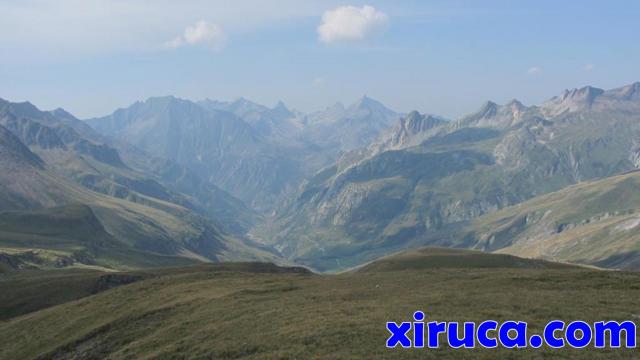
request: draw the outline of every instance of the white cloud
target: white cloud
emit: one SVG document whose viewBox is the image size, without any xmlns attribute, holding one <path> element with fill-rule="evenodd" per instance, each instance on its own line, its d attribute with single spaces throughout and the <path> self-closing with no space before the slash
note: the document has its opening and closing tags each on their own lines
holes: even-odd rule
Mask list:
<svg viewBox="0 0 640 360">
<path fill-rule="evenodd" d="M 585 71 L 589 72 L 595 69 L 595 65 L 591 64 L 587 64 L 583 67 L 584 71 Z"/>
<path fill-rule="evenodd" d="M 541 74 L 543 71 L 543 69 L 541 67 L 536 66 L 529 68 L 527 71 L 528 74 L 533 76 Z"/>
<path fill-rule="evenodd" d="M 223 48 L 226 43 L 226 35 L 221 26 L 201 20 L 192 25 L 186 27 L 183 35 L 168 41 L 163 44 L 165 48 L 175 49 L 179 47 L 189 45 L 206 47 L 215 50 L 219 50 Z"/>
<path fill-rule="evenodd" d="M 342 41 L 348 41 L 361 40 L 377 32 L 384 30 L 388 24 L 388 16 L 384 13 L 371 6 L 366 5 L 360 8 L 353 6 L 341 6 L 329 11 L 325 11 L 322 17 L 322 22 L 317 29 L 320 41 L 327 43 Z"/>
<path fill-rule="evenodd" d="M 192 45 L 196 45 L 201 44 L 209 47 L 216 48 L 223 46 L 226 41 L 226 37 L 222 29 L 219 25 L 205 22 L 206 21 L 199 21 L 194 25 L 186 28 L 184 34 L 184 38 L 186 42 Z"/>
</svg>

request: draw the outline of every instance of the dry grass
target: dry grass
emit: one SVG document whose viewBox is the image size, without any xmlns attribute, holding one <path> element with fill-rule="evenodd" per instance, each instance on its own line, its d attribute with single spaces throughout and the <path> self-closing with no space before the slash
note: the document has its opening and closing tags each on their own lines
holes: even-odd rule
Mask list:
<svg viewBox="0 0 640 360">
<path fill-rule="evenodd" d="M 428 268 L 386 271 L 363 271 L 327 276 L 305 273 L 275 272 L 275 267 L 249 267 L 239 265 L 227 269 L 211 266 L 166 270 L 152 278 L 0 323 L 0 359 L 67 358 L 81 359 L 98 358 L 119 359 L 126 358 L 159 359 L 212 358 L 218 359 L 329 358 L 343 359 L 366 358 L 577 358 L 637 358 L 637 350 L 504 350 L 450 350 L 390 350 L 385 348 L 385 321 L 406 321 L 417 308 L 426 312 L 427 318 L 442 321 L 527 320 L 532 331 L 540 331 L 547 321 L 556 319 L 593 321 L 634 319 L 640 311 L 637 300 L 640 296 L 640 274 L 635 273 L 578 269 L 502 268 Z"/>
</svg>

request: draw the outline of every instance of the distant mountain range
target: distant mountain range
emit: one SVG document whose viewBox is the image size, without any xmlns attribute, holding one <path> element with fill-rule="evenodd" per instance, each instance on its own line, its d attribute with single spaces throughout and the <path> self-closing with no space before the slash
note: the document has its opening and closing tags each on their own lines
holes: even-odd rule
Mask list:
<svg viewBox="0 0 640 360">
<path fill-rule="evenodd" d="M 389 252 L 408 247 L 433 243 L 446 246 L 477 246 L 473 241 L 463 241 L 457 238 L 459 228 L 480 216 L 583 181 L 611 176 L 639 167 L 640 111 L 640 83 L 635 83 L 621 88 L 605 91 L 589 87 L 568 91 L 538 106 L 527 107 L 515 100 L 503 106 L 488 101 L 479 111 L 452 122 L 414 113 L 408 115 L 369 146 L 346 155 L 308 180 L 300 189 L 294 199 L 271 220 L 255 229 L 257 237 L 270 240 L 284 255 L 298 262 L 324 269 L 347 267 Z M 590 263 L 599 261 L 590 257 Z"/>
<path fill-rule="evenodd" d="M 476 112 L 454 121 L 416 112 L 400 114 L 365 96 L 348 106 L 339 104 L 308 114 L 289 109 L 282 101 L 270 108 L 243 98 L 230 102 L 210 100 L 195 102 L 169 96 L 152 98 L 118 110 L 108 116 L 82 121 L 62 109 L 42 111 L 30 104 L 0 100 L 0 162 L 4 171 L 0 179 L 1 228 L 13 229 L 9 235 L 32 239 L 29 246 L 0 238 L 0 247 L 12 252 L 14 261 L 34 263 L 25 252 L 40 249 L 77 263 L 117 267 L 140 267 L 141 260 L 122 257 L 128 251 L 148 253 L 178 261 L 267 258 L 307 265 L 320 270 L 344 269 L 398 250 L 426 245 L 468 248 L 617 268 L 639 268 L 640 238 L 636 238 L 636 173 L 621 174 L 640 169 L 640 82 L 607 91 L 591 87 L 569 90 L 537 106 L 527 106 L 516 100 L 503 105 L 487 102 Z M 51 218 L 58 213 L 97 231 L 101 242 L 120 249 L 116 257 L 95 243 L 90 246 L 73 233 L 30 234 L 27 219 Z M 75 239 L 60 249 L 50 245 L 64 238 Z"/>
<path fill-rule="evenodd" d="M 162 97 L 136 103 L 128 108 L 118 110 L 109 116 L 87 121 L 96 130 L 109 137 L 121 139 L 153 155 L 173 160 L 190 168 L 203 178 L 229 192 L 256 210 L 269 211 L 285 197 L 293 193 L 304 179 L 335 160 L 341 152 L 366 144 L 392 123 L 398 115 L 378 102 L 365 97 L 347 109 L 334 107 L 308 116 L 290 111 L 282 102 L 272 109 L 243 99 L 232 102 L 222 102 L 207 100 L 197 103 L 173 97 Z"/>
</svg>

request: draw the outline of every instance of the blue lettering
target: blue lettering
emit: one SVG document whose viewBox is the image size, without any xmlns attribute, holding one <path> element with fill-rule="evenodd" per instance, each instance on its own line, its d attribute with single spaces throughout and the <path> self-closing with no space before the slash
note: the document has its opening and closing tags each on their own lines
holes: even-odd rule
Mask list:
<svg viewBox="0 0 640 360">
<path fill-rule="evenodd" d="M 571 346 L 575 348 L 584 348 L 591 342 L 592 338 L 592 331 L 590 326 L 586 322 L 580 321 L 576 321 L 571 323 L 567 326 L 566 333 L 566 337 L 567 343 Z M 581 337 L 579 339 L 576 335 L 576 331 L 581 333 Z"/>
<path fill-rule="evenodd" d="M 448 324 L 448 328 L 447 333 L 449 346 L 453 348 L 458 348 L 462 347 L 469 348 L 475 348 L 475 323 L 471 322 L 465 322 L 463 329 L 463 335 L 460 339 L 458 332 L 459 324 L 456 322 L 452 322 Z"/>
<path fill-rule="evenodd" d="M 414 333 L 414 348 L 424 348 L 424 325 L 423 321 L 425 317 L 424 313 L 420 311 L 416 311 L 414 314 L 414 320 L 417 321 L 413 323 Z"/>
<path fill-rule="evenodd" d="M 564 339 L 555 337 L 555 332 L 564 329 L 564 321 L 555 320 L 550 322 L 546 326 L 544 330 L 544 339 L 548 346 L 552 348 L 560 348 L 564 346 Z"/>
<path fill-rule="evenodd" d="M 428 322 L 428 348 L 439 348 L 439 333 L 442 333 L 446 331 L 446 323 L 442 322 Z"/>
<path fill-rule="evenodd" d="M 525 322 L 506 321 L 500 326 L 499 333 L 499 338 L 502 345 L 507 348 L 519 348 L 527 346 L 527 339 L 526 335 L 527 331 L 527 323 Z M 516 336 L 511 338 L 510 334 L 511 332 L 515 332 Z"/>
<path fill-rule="evenodd" d="M 387 328 L 392 335 L 388 338 L 386 346 L 389 348 L 394 348 L 399 344 L 405 348 L 409 348 L 411 345 L 411 341 L 406 335 L 411 328 L 411 322 L 404 322 L 399 325 L 394 322 L 387 322 Z"/>
<path fill-rule="evenodd" d="M 496 321 L 488 320 L 483 322 L 478 326 L 477 335 L 477 339 L 479 344 L 486 348 L 493 348 L 497 347 L 497 342 L 496 338 L 491 338 L 487 335 L 489 331 L 496 331 L 498 324 Z"/>
<path fill-rule="evenodd" d="M 610 338 L 610 347 L 617 348 L 621 347 L 621 331 L 624 330 L 626 339 L 625 344 L 627 348 L 636 348 L 636 326 L 634 322 L 630 321 L 619 323 L 615 321 L 611 321 L 607 322 L 599 322 L 595 323 L 595 348 L 605 348 L 605 335 L 608 331 Z"/>
</svg>

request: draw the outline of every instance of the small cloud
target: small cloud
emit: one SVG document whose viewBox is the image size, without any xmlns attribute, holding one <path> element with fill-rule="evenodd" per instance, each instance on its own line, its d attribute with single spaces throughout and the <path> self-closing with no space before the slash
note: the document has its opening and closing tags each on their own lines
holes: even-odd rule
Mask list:
<svg viewBox="0 0 640 360">
<path fill-rule="evenodd" d="M 325 11 L 322 17 L 322 22 L 317 29 L 319 40 L 325 43 L 331 43 L 341 41 L 353 41 L 362 40 L 375 33 L 384 30 L 388 24 L 388 15 L 368 5 L 362 7 L 348 6 L 340 6 L 332 10 Z"/>
<path fill-rule="evenodd" d="M 326 84 L 326 80 L 324 78 L 320 77 L 315 77 L 317 78 L 314 78 L 312 83 L 314 87 L 321 87 L 325 85 Z"/>
<path fill-rule="evenodd" d="M 201 20 L 192 25 L 186 27 L 182 36 L 177 37 L 164 43 L 163 47 L 170 49 L 175 49 L 184 46 L 202 46 L 214 50 L 220 50 L 225 46 L 227 39 L 225 34 L 221 26 Z"/>
<path fill-rule="evenodd" d="M 224 46 L 226 42 L 226 35 L 219 25 L 203 21 L 198 21 L 195 25 L 186 27 L 184 34 L 184 38 L 187 43 L 193 45 L 203 45 L 211 48 L 218 49 Z"/>
<path fill-rule="evenodd" d="M 591 64 L 587 64 L 583 67 L 584 71 L 589 72 L 595 69 L 595 65 Z"/>
<path fill-rule="evenodd" d="M 527 70 L 527 74 L 534 76 L 541 74 L 543 71 L 543 69 L 541 67 L 535 66 L 533 67 L 532 67 Z"/>
</svg>

